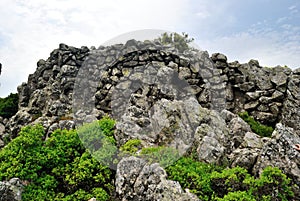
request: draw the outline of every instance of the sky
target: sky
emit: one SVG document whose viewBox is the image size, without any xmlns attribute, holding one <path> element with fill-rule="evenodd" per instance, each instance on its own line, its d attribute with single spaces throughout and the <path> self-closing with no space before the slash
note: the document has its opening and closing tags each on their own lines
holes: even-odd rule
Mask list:
<svg viewBox="0 0 300 201">
<path fill-rule="evenodd" d="M 0 0 L 0 63 L 2 63 L 2 73 L 0 77 L 0 97 L 6 97 L 10 92 L 17 93 L 17 86 L 27 81 L 28 75 L 34 73 L 38 59 L 47 59 L 52 51 L 62 43 L 77 47 L 86 46 L 93 46 L 97 47 L 124 33 L 130 33 L 140 30 L 162 30 L 181 33 L 186 32 L 194 39 L 197 46 L 202 50 L 206 50 L 211 54 L 217 52 L 225 54 L 229 62 L 237 60 L 241 63 L 245 63 L 252 59 L 258 60 L 262 66 L 269 66 L 286 65 L 293 69 L 300 67 L 300 0 L 228 0 L 224 1 L 214 0 L 101 0 Z"/>
</svg>

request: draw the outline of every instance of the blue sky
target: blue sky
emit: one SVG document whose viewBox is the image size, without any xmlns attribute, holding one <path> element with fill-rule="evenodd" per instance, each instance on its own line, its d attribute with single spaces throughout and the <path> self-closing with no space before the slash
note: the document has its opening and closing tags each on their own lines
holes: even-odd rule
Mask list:
<svg viewBox="0 0 300 201">
<path fill-rule="evenodd" d="M 294 69 L 300 67 L 300 0 L 228 0 L 224 1 L 210 0 L 105 0 L 53 0 L 49 1 L 33 0 L 0 0 L 0 61 L 3 65 L 2 74 L 0 78 L 0 97 L 6 96 L 11 92 L 16 92 L 17 86 L 26 81 L 29 74 L 34 72 L 36 68 L 36 62 L 40 59 L 47 59 L 51 51 L 59 46 L 59 42 L 80 47 L 84 45 L 97 47 L 107 41 L 121 34 L 143 29 L 156 29 L 177 32 L 188 32 L 200 49 L 206 50 L 211 54 L 217 52 L 225 53 L 229 61 L 239 60 L 241 64 L 247 62 L 251 59 L 257 59 L 262 66 L 286 65 Z"/>
</svg>

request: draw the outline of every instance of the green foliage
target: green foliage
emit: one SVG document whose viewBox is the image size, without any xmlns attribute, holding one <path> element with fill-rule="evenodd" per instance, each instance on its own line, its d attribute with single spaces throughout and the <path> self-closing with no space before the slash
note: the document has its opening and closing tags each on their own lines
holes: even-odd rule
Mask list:
<svg viewBox="0 0 300 201">
<path fill-rule="evenodd" d="M 115 126 L 115 121 L 107 117 L 105 117 L 101 119 L 102 120 L 91 122 L 93 123 L 86 124 L 78 128 L 78 134 L 83 144 L 92 155 L 94 157 L 102 164 L 107 165 L 112 163 L 115 156 L 117 152 L 116 141 L 114 138 L 113 134 L 114 124 Z"/>
<path fill-rule="evenodd" d="M 177 150 L 171 147 L 158 146 L 152 147 L 142 147 L 142 141 L 138 139 L 133 139 L 129 140 L 123 145 L 120 148 L 119 158 L 123 157 L 127 155 L 131 155 L 145 159 L 147 162 L 152 163 L 159 163 L 162 167 L 166 167 L 173 163 L 180 158 L 180 156 Z"/>
<path fill-rule="evenodd" d="M 246 189 L 246 186 L 241 182 L 250 177 L 250 176 L 247 171 L 243 168 L 239 167 L 234 167 L 236 168 L 229 169 L 225 169 L 221 172 L 213 172 L 210 177 L 211 181 L 211 186 L 214 192 L 214 196 L 223 198 L 223 196 L 228 194 L 229 192 L 242 191 Z"/>
<path fill-rule="evenodd" d="M 27 185 L 22 195 L 22 200 L 87 200 L 94 197 L 98 200 L 109 200 L 113 190 L 113 186 L 112 181 L 114 177 L 113 173 L 109 168 L 102 165 L 86 151 L 80 140 L 76 131 L 58 130 L 52 133 L 50 137 L 43 142 L 44 130 L 41 125 L 24 127 L 16 138 L 11 141 L 7 146 L 0 150 L 0 180 L 8 180 L 13 177 L 19 177 L 22 181 L 27 181 Z M 103 124 L 100 126 L 107 125 L 111 126 L 111 124 Z"/>
<path fill-rule="evenodd" d="M 139 156 L 145 159 L 150 163 L 159 163 L 162 167 L 166 167 L 175 162 L 180 156 L 177 150 L 171 147 L 157 146 L 159 147 L 150 147 L 142 148 L 141 152 L 140 152 Z"/>
<path fill-rule="evenodd" d="M 269 126 L 263 125 L 260 123 L 254 120 L 254 118 L 249 115 L 248 112 L 243 112 L 238 115 L 243 119 L 243 120 L 249 124 L 253 132 L 254 132 L 263 137 L 271 137 L 272 133 L 274 129 L 273 128 Z"/>
<path fill-rule="evenodd" d="M 243 191 L 237 191 L 233 192 L 230 192 L 222 198 L 216 198 L 217 201 L 256 201 L 256 200 L 252 195 L 247 192 Z"/>
<path fill-rule="evenodd" d="M 16 114 L 18 110 L 18 94 L 16 93 L 11 93 L 10 95 L 5 98 L 0 98 L 0 116 L 4 117 L 5 118 L 9 118 Z"/>
<path fill-rule="evenodd" d="M 125 144 L 120 147 L 120 151 L 121 151 L 128 154 L 132 154 L 132 155 L 136 153 L 139 149 L 139 148 L 141 145 L 141 140 L 137 139 L 130 139 L 132 140 L 128 140 Z"/>
<path fill-rule="evenodd" d="M 279 168 L 275 167 L 266 167 L 259 178 L 255 180 L 252 176 L 243 182 L 250 186 L 250 190 L 249 191 L 253 193 L 258 200 L 282 200 L 286 201 L 291 199 L 292 197 L 293 199 L 294 194 L 293 190 L 290 184 L 290 179 L 288 179 L 286 175 L 282 173 L 282 172 Z"/>
<path fill-rule="evenodd" d="M 213 171 L 221 170 L 223 168 L 217 166 L 199 162 L 189 158 L 184 157 L 180 159 L 177 162 L 170 166 L 166 168 L 167 173 L 169 179 L 177 181 L 180 183 L 183 189 L 188 188 L 193 193 L 197 195 L 200 199 L 201 200 L 210 200 L 211 197 L 213 193 L 212 189 L 210 185 L 210 176 Z"/>
<path fill-rule="evenodd" d="M 193 38 L 189 38 L 188 34 L 184 33 L 181 35 L 175 32 L 176 33 L 171 33 L 169 34 L 165 32 L 165 33 L 162 34 L 160 38 L 159 36 L 159 40 L 161 43 L 166 45 L 169 44 L 173 45 L 181 53 L 190 48 L 189 45 L 194 39 Z"/>
<path fill-rule="evenodd" d="M 201 200 L 233 201 L 246 201 L 263 200 L 267 201 L 276 200 L 291 200 L 294 195 L 293 189 L 288 178 L 277 168 L 269 167 L 265 168 L 259 178 L 255 178 L 248 173 L 244 168 L 239 167 L 222 169 L 224 168 L 195 161 L 190 158 L 182 158 L 172 165 L 166 168 L 169 179 L 175 180 L 179 182 L 183 188 L 189 188 L 191 192 L 195 193 Z"/>
</svg>

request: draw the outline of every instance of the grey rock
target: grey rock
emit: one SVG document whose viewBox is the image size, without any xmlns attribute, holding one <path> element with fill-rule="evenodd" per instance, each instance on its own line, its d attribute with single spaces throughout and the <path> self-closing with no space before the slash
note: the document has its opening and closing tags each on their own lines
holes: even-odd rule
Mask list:
<svg viewBox="0 0 300 201">
<path fill-rule="evenodd" d="M 271 76 L 271 82 L 278 86 L 286 85 L 287 84 L 287 80 L 288 76 L 283 72 L 279 72 Z"/>
<path fill-rule="evenodd" d="M 21 198 L 22 192 L 24 188 L 24 187 L 20 179 L 16 178 L 13 178 L 8 181 L 0 182 L 0 199 L 3 200 L 15 201 L 19 201 L 23 200 Z"/>
<path fill-rule="evenodd" d="M 252 59 L 247 63 L 252 67 L 259 67 L 259 62 L 256 60 Z"/>
<path fill-rule="evenodd" d="M 0 138 L 0 148 L 2 148 L 5 144 Z"/>
<path fill-rule="evenodd" d="M 294 149 L 294 145 L 300 142 L 300 137 L 295 133 L 293 129 L 285 126 L 279 123 L 274 131 L 270 140 L 263 144 L 263 147 L 260 152 L 256 163 L 253 168 L 253 172 L 257 175 L 261 173 L 264 168 L 268 166 L 277 167 L 284 171 L 283 172 L 291 177 L 295 183 L 300 184 L 300 153 Z"/>
<path fill-rule="evenodd" d="M 259 149 L 246 149 L 237 148 L 239 149 L 235 149 L 229 156 L 231 167 L 242 167 L 248 170 L 249 171 L 251 171 L 256 161 L 259 154 Z"/>
<path fill-rule="evenodd" d="M 4 133 L 5 129 L 5 125 L 1 123 L 0 124 L 0 138 Z"/>
<path fill-rule="evenodd" d="M 255 109 L 259 104 L 259 102 L 258 101 L 254 101 L 252 102 L 247 103 L 244 105 L 244 109 L 247 110 Z"/>
<path fill-rule="evenodd" d="M 223 54 L 219 53 L 216 53 L 212 54 L 212 60 L 215 61 L 227 62 L 227 57 Z"/>
</svg>

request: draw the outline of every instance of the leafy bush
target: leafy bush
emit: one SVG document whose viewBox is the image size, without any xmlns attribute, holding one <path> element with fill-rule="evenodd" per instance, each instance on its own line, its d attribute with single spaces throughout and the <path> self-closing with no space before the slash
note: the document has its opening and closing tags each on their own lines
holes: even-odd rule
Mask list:
<svg viewBox="0 0 300 201">
<path fill-rule="evenodd" d="M 165 33 L 162 34 L 161 37 L 158 38 L 161 43 L 166 45 L 169 44 L 173 45 L 181 53 L 190 48 L 189 45 L 194 39 L 193 38 L 189 38 L 188 34 L 184 33 L 181 35 L 175 32 L 176 33 L 171 33 L 169 34 L 165 32 Z"/>
<path fill-rule="evenodd" d="M 199 162 L 187 157 L 183 157 L 176 162 L 172 165 L 166 168 L 167 173 L 169 179 L 177 181 L 180 183 L 183 189 L 188 188 L 191 192 L 195 194 L 202 200 L 210 200 L 213 193 L 212 189 L 210 185 L 210 176 L 212 172 L 222 170 L 222 168 L 217 166 Z"/>
<path fill-rule="evenodd" d="M 18 177 L 22 180 L 27 183 L 24 191 L 22 195 L 22 200 L 87 200 L 94 196 L 99 200 L 109 200 L 113 190 L 113 183 L 114 173 L 107 167 L 102 165 L 86 151 L 79 138 L 76 131 L 57 130 L 45 141 L 42 140 L 45 133 L 41 125 L 24 127 L 16 138 L 11 141 L 7 146 L 0 150 L 0 180 L 8 180 L 14 177 Z M 104 123 L 107 119 L 98 125 L 103 126 L 103 129 L 112 127 L 110 123 Z M 104 132 L 111 134 L 109 128 Z"/>
<path fill-rule="evenodd" d="M 128 140 L 125 144 L 120 147 L 120 151 L 126 154 L 130 154 L 133 155 L 138 151 L 141 146 L 141 140 L 137 139 L 130 139 L 132 140 Z"/>
<path fill-rule="evenodd" d="M 230 192 L 222 198 L 216 198 L 217 201 L 256 201 L 256 200 L 252 195 L 247 192 L 243 191 L 237 191 L 233 192 Z"/>
<path fill-rule="evenodd" d="M 275 167 L 266 167 L 258 179 L 254 179 L 252 176 L 243 182 L 250 186 L 250 190 L 249 191 L 255 196 L 257 200 L 286 200 L 284 201 L 291 200 L 292 197 L 293 199 L 294 193 L 291 184 L 290 179 L 284 174 L 282 172 L 279 168 Z"/>
<path fill-rule="evenodd" d="M 180 158 L 180 156 L 177 150 L 171 147 L 157 146 L 159 147 L 148 147 L 142 148 L 140 154 L 139 152 L 139 156 L 145 159 L 150 163 L 159 163 L 162 167 L 166 167 L 172 164 Z"/>
<path fill-rule="evenodd" d="M 271 137 L 272 133 L 274 129 L 273 128 L 269 126 L 263 125 L 260 123 L 256 121 L 255 121 L 253 117 L 249 116 L 248 112 L 241 112 L 243 113 L 239 113 L 239 115 L 243 120 L 249 124 L 253 132 L 254 132 L 263 137 Z"/>
<path fill-rule="evenodd" d="M 255 178 L 248 173 L 246 169 L 239 167 L 231 168 L 224 168 L 199 162 L 195 161 L 190 158 L 182 158 L 172 165 L 166 168 L 169 179 L 175 180 L 179 182 L 183 188 L 189 188 L 191 192 L 195 193 L 201 200 L 235 201 L 246 201 L 263 200 L 267 201 L 276 200 L 291 200 L 294 195 L 293 189 L 289 179 L 277 168 L 269 167 L 265 168 L 259 178 Z"/>
<path fill-rule="evenodd" d="M 79 128 L 78 129 L 78 134 L 83 144 L 92 155 L 94 157 L 102 164 L 104 165 L 108 165 L 112 164 L 113 160 L 114 159 L 117 152 L 116 141 L 113 135 L 113 131 L 115 123 L 115 121 L 107 117 L 102 118 L 104 119 L 87 124 L 84 125 Z"/>
<path fill-rule="evenodd" d="M 10 95 L 5 98 L 0 98 L 0 116 L 4 117 L 5 118 L 9 118 L 16 114 L 18 110 L 18 94 L 16 93 L 11 93 Z"/>
<path fill-rule="evenodd" d="M 210 183 L 211 187 L 214 192 L 214 196 L 219 197 L 223 197 L 229 193 L 229 192 L 242 191 L 246 190 L 246 185 L 242 182 L 246 179 L 250 177 L 250 176 L 247 171 L 243 168 L 239 167 L 229 169 L 225 169 L 221 172 L 213 172 L 210 177 Z"/>
</svg>

